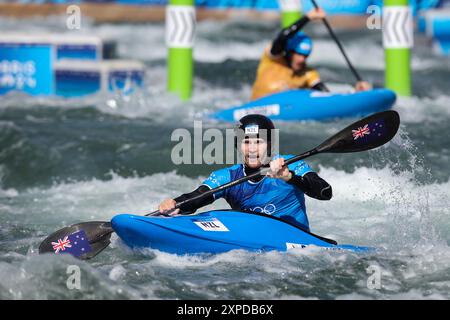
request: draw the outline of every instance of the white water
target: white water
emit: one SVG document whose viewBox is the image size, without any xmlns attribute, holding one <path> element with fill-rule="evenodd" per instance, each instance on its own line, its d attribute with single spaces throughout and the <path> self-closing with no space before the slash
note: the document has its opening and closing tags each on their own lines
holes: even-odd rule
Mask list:
<svg viewBox="0 0 450 320">
<path fill-rule="evenodd" d="M 52 299 L 58 297 L 79 299 L 134 298 L 186 298 L 313 299 L 321 298 L 352 299 L 390 298 L 401 299 L 449 299 L 450 285 L 450 233 L 450 183 L 448 179 L 448 158 L 445 153 L 449 148 L 444 122 L 448 119 L 450 94 L 439 92 L 428 97 L 400 98 L 394 109 L 400 112 L 402 123 L 400 135 L 392 143 L 407 153 L 404 163 L 412 167 L 396 173 L 391 167 L 377 168 L 355 164 L 354 170 L 344 171 L 325 164 L 314 168 L 333 186 L 333 200 L 324 202 L 308 199 L 307 206 L 312 231 L 343 243 L 375 246 L 384 250 L 368 256 L 313 250 L 294 250 L 287 253 L 253 253 L 237 251 L 211 256 L 176 256 L 152 250 L 134 252 L 127 248 L 115 236 L 111 246 L 93 261 L 86 263 L 69 257 L 37 256 L 36 249 L 41 240 L 56 229 L 81 221 L 106 220 L 119 213 L 144 214 L 154 210 L 162 199 L 193 190 L 205 177 L 190 178 L 173 172 L 124 177 L 112 172 L 107 177 L 61 182 L 53 185 L 23 188 L 4 187 L 6 167 L 0 163 L 0 211 L 1 215 L 0 298 Z M 149 119 L 160 126 L 167 124 L 191 128 L 193 118 L 200 118 L 202 113 L 244 103 L 250 95 L 250 84 L 243 83 L 237 88 L 221 87 L 197 76 L 192 101 L 185 103 L 165 92 L 166 74 L 164 64 L 165 55 L 163 25 L 110 25 L 96 26 L 86 21 L 81 33 L 94 33 L 117 40 L 120 58 L 143 59 L 147 64 L 148 82 L 143 90 L 131 98 L 107 93 L 80 99 L 63 99 L 33 98 L 11 94 L 1 100 L 0 111 L 16 108 L 27 110 L 41 106 L 57 111 L 62 107 L 75 110 L 93 105 L 100 113 L 100 117 L 110 115 L 131 120 Z M 254 35 L 238 35 L 252 39 L 248 41 L 226 32 L 237 23 L 201 22 L 199 26 L 194 57 L 200 63 L 220 63 L 230 59 L 240 62 L 257 59 L 274 34 L 256 30 Z M 344 44 L 356 68 L 374 72 L 383 70 L 383 53 L 375 36 Z M 286 133 L 294 133 L 298 143 L 310 135 L 331 135 L 353 120 L 346 120 L 330 123 L 280 123 Z M 321 31 L 310 62 L 316 65 L 345 66 L 342 57 L 336 53 L 335 44 Z M 22 23 L 12 20 L 0 20 L 1 29 L 40 32 L 57 31 L 66 32 L 64 19 L 54 18 L 44 23 L 39 19 Z M 67 265 L 79 265 L 82 271 L 82 291 L 68 291 L 65 285 Z M 419 183 L 414 174 L 429 168 L 423 157 L 439 161 L 432 169 L 443 173 L 440 182 Z M 413 56 L 412 64 L 415 71 L 425 71 L 429 68 L 439 68 L 443 60 L 430 55 Z M 369 273 L 365 270 L 373 264 L 382 269 L 381 290 L 372 290 L 367 287 Z M 0 128 L 10 128 L 1 132 L 26 131 L 18 123 L 0 120 Z M 25 118 L 33 124 L 49 120 L 34 113 Z M 434 83 L 433 75 L 425 75 L 431 92 L 441 84 Z M 228 208 L 223 200 L 201 210 Z M 373 153 L 373 166 L 390 149 Z M 349 86 L 331 83 L 330 87 L 337 90 L 349 90 Z M 403 137 L 409 134 L 417 134 L 414 142 Z M 270 30 L 271 24 L 261 23 L 258 27 Z M 325 76 L 337 72 L 324 67 Z M 418 147 L 424 145 L 425 154 L 418 154 Z M 18 143 L 18 149 L 28 137 L 24 136 Z M 442 129 L 437 133 L 431 130 L 436 126 Z M 217 41 L 219 36 L 224 36 L 224 41 Z"/>
<path fill-rule="evenodd" d="M 312 230 L 324 236 L 335 238 L 341 242 L 380 246 L 395 249 L 414 246 L 423 242 L 430 244 L 441 244 L 448 236 L 450 212 L 447 205 L 450 201 L 449 193 L 450 182 L 418 186 L 409 173 L 397 175 L 387 168 L 380 170 L 365 168 L 358 168 L 351 174 L 331 168 L 320 168 L 319 172 L 333 187 L 333 199 L 329 201 L 306 200 Z M 13 223 L 16 219 L 31 225 L 36 223 L 44 227 L 48 223 L 53 229 L 55 224 L 62 226 L 78 221 L 95 220 L 108 220 L 114 215 L 120 213 L 144 214 L 156 209 L 159 202 L 168 197 L 173 197 L 196 188 L 204 178 L 192 179 L 172 172 L 140 178 L 124 178 L 112 173 L 108 181 L 95 180 L 58 184 L 48 189 L 34 188 L 19 192 L 13 189 L 1 190 L 1 197 L 10 199 L 9 203 L 4 203 L 2 209 L 10 218 L 9 222 Z M 227 204 L 222 200 L 206 208 L 228 208 Z"/>
</svg>

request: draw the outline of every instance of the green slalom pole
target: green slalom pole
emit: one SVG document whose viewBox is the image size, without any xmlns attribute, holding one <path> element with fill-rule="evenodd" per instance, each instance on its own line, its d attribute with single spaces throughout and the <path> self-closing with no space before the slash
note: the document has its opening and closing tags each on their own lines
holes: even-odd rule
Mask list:
<svg viewBox="0 0 450 320">
<path fill-rule="evenodd" d="M 407 0 L 384 0 L 383 13 L 383 44 L 385 51 L 385 87 L 395 91 L 398 95 L 405 96 L 411 96 L 411 53 L 410 51 L 413 46 L 413 24 L 412 11 Z"/>
<path fill-rule="evenodd" d="M 194 0 L 170 0 L 166 10 L 166 42 L 168 49 L 168 91 L 177 94 L 183 100 L 187 100 L 191 97 L 193 84 L 193 46 L 195 34 L 196 18 Z"/>
<path fill-rule="evenodd" d="M 297 21 L 301 16 L 302 15 L 301 10 L 301 0 L 278 0 L 279 5 L 281 12 L 281 22 L 282 28 L 285 28 L 291 25 Z"/>
</svg>

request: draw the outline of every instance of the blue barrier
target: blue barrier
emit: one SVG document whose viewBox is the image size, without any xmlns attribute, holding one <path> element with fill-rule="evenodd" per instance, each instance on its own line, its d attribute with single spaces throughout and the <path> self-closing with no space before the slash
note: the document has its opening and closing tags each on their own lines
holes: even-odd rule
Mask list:
<svg viewBox="0 0 450 320">
<path fill-rule="evenodd" d="M 438 52 L 439 54 L 444 55 L 450 56 L 450 41 L 445 41 L 437 39 L 438 40 L 434 40 L 433 44 L 434 46 L 434 50 Z"/>
<path fill-rule="evenodd" d="M 0 43 L 0 95 L 4 94 L 10 91 L 20 91 L 35 95 L 48 95 L 52 94 L 53 89 L 52 50 L 52 46 L 47 44 L 13 43 Z"/>
<path fill-rule="evenodd" d="M 446 55 L 450 55 L 450 7 L 448 8 L 429 10 L 420 13 L 418 20 L 418 30 L 423 33 L 432 38 L 434 46 L 435 51 L 441 54 Z"/>
<path fill-rule="evenodd" d="M 31 95 L 59 95 L 69 97 L 80 96 L 108 90 L 119 91 L 124 94 L 129 94 L 136 88 L 141 86 L 144 80 L 144 65 L 135 61 L 111 60 L 103 60 L 106 51 L 111 51 L 115 44 L 95 36 L 67 36 L 67 34 L 56 34 L 46 33 L 33 35 L 25 33 L 1 33 L 0 38 L 0 95 L 13 91 L 25 92 Z"/>
</svg>

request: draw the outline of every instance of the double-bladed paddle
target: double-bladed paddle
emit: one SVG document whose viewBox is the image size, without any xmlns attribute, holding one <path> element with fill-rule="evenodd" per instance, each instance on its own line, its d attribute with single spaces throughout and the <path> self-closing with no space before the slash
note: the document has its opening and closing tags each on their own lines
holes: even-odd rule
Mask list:
<svg viewBox="0 0 450 320">
<path fill-rule="evenodd" d="M 398 112 L 390 110 L 374 114 L 355 122 L 331 137 L 315 148 L 299 155 L 293 157 L 285 161 L 285 166 L 316 154 L 323 153 L 347 153 L 364 151 L 373 149 L 383 145 L 392 139 L 398 130 L 400 123 Z M 39 246 L 39 253 L 69 253 L 83 260 L 93 258 L 109 245 L 111 235 L 114 231 L 111 226 L 110 222 L 95 221 L 79 223 L 73 225 L 59 230 L 47 237 Z M 226 189 L 244 182 L 261 175 L 267 174 L 270 170 L 267 166 L 252 174 L 210 190 L 200 195 L 181 202 L 177 203 L 175 208 L 179 208 L 183 205 Z M 157 210 L 146 215 L 147 216 L 159 215 L 161 213 Z"/>
</svg>

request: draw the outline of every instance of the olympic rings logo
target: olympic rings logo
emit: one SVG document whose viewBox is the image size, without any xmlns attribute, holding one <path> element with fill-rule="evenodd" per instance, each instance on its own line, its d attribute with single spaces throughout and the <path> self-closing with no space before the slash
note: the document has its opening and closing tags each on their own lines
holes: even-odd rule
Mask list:
<svg viewBox="0 0 450 320">
<path fill-rule="evenodd" d="M 276 206 L 273 204 L 268 204 L 263 207 L 265 208 L 263 208 L 259 206 L 255 207 L 251 209 L 250 210 L 254 212 L 263 213 L 270 215 L 272 215 L 276 210 Z"/>
</svg>

